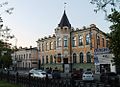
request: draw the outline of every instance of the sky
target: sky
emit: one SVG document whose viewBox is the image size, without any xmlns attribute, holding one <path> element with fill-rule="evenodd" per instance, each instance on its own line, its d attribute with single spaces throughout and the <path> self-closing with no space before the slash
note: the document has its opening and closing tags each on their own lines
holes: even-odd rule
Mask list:
<svg viewBox="0 0 120 87">
<path fill-rule="evenodd" d="M 105 16 L 103 12 L 101 11 L 96 14 L 94 11 L 95 5 L 90 4 L 90 0 L 0 0 L 0 3 L 2 3 L 6 1 L 8 1 L 8 5 L 5 6 L 0 8 L 0 12 L 2 13 L 5 9 L 10 7 L 14 7 L 13 14 L 9 15 L 6 13 L 2 14 L 1 16 L 4 22 L 3 21 L 4 26 L 8 26 L 11 30 L 11 34 L 15 35 L 15 38 L 12 39 L 8 41 L 11 41 L 13 45 L 17 45 L 17 47 L 23 46 L 21 47 L 28 47 L 33 46 L 31 47 L 36 47 L 37 45 L 36 41 L 40 38 L 44 38 L 46 36 L 52 35 L 54 34 L 54 30 L 58 25 L 60 21 L 64 11 L 64 3 L 67 3 L 65 8 L 66 12 L 68 18 L 70 23 L 71 23 L 72 27 L 77 28 L 81 28 L 84 26 L 88 27 L 90 24 L 94 24 L 101 30 L 106 33 L 110 31 L 109 28 L 110 25 L 108 21 L 105 20 Z"/>
</svg>

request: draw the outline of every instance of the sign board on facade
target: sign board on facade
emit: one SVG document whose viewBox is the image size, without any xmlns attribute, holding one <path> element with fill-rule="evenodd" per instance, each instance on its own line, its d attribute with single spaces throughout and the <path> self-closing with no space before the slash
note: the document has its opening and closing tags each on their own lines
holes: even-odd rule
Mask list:
<svg viewBox="0 0 120 87">
<path fill-rule="evenodd" d="M 94 55 L 101 54 L 103 54 L 110 53 L 110 52 L 109 48 L 98 48 L 94 50 Z"/>
<path fill-rule="evenodd" d="M 102 67 L 106 70 L 107 70 L 107 66 L 106 68 L 105 65 L 111 65 L 109 66 L 110 70 L 115 72 L 116 71 L 112 69 L 114 69 L 112 65 L 114 63 L 110 62 L 113 60 L 112 57 L 113 56 L 110 52 L 109 48 L 97 48 L 99 49 L 95 49 L 94 52 L 94 57 L 95 69 L 95 73 L 100 73 L 100 69 L 102 71 L 100 68 L 101 64 L 102 65 L 105 67 Z"/>
<path fill-rule="evenodd" d="M 95 64 L 102 63 L 110 63 L 112 58 L 112 54 L 110 54 L 110 52 L 109 48 L 97 48 L 99 49 L 95 49 L 94 52 L 94 62 Z"/>
</svg>

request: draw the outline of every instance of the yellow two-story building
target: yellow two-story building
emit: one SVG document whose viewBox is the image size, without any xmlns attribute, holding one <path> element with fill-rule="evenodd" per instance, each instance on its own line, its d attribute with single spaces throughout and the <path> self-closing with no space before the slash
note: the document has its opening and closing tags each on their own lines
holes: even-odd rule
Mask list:
<svg viewBox="0 0 120 87">
<path fill-rule="evenodd" d="M 92 24 L 88 27 L 84 27 L 80 29 L 81 28 L 76 28 L 76 29 L 72 27 L 67 17 L 66 12 L 65 10 L 64 12 L 60 22 L 56 28 L 55 29 L 55 34 L 54 34 L 50 36 L 45 36 L 44 38 L 40 38 L 36 41 L 37 43 L 37 47 L 39 51 L 39 65 L 46 68 L 48 67 L 55 68 L 57 67 L 58 69 L 63 70 L 63 64 L 69 64 L 70 66 L 70 70 L 75 69 L 73 68 L 80 69 L 85 69 L 83 70 L 89 69 L 94 70 L 95 66 L 94 65 L 94 49 L 99 48 L 104 48 L 108 46 L 108 40 L 105 33 L 98 28 L 97 27 L 95 24 Z"/>
</svg>

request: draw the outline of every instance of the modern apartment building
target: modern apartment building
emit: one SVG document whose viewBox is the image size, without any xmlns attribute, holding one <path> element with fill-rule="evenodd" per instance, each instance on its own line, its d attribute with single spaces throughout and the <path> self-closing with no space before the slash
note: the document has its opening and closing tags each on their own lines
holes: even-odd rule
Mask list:
<svg viewBox="0 0 120 87">
<path fill-rule="evenodd" d="M 66 11 L 64 11 L 63 15 L 60 22 L 56 28 L 54 29 L 56 33 L 50 36 L 45 36 L 44 38 L 40 38 L 35 42 L 37 42 L 38 54 L 39 55 L 38 57 L 40 64 L 40 66 L 46 67 L 50 67 L 54 68 L 56 67 L 59 69 L 63 69 L 64 64 L 70 64 L 71 69 L 75 68 L 78 69 L 90 69 L 94 70 L 95 66 L 94 65 L 94 50 L 97 48 L 105 48 L 109 45 L 108 44 L 109 39 L 105 36 L 107 36 L 106 33 L 105 33 L 98 28 L 95 24 L 91 24 L 89 27 L 77 28 L 76 29 L 71 26 L 71 24 L 68 19 L 66 13 Z"/>
</svg>

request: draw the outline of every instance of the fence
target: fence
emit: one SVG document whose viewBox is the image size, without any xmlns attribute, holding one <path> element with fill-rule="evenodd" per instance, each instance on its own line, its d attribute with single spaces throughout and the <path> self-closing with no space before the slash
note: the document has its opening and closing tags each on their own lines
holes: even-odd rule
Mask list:
<svg viewBox="0 0 120 87">
<path fill-rule="evenodd" d="M 38 78 L 34 78 L 30 76 L 30 74 L 27 76 L 19 75 L 19 73 L 14 74 L 10 74 L 9 72 L 6 73 L 0 72 L 0 80 L 5 80 L 10 83 L 18 84 L 22 87 L 118 87 L 116 86 L 115 85 L 115 84 L 111 86 L 112 85 L 107 84 L 105 84 L 98 82 L 88 82 L 76 81 L 72 79 L 71 80 L 69 79 L 70 80 L 64 79 L 50 79 L 46 78 L 44 79 Z"/>
</svg>

